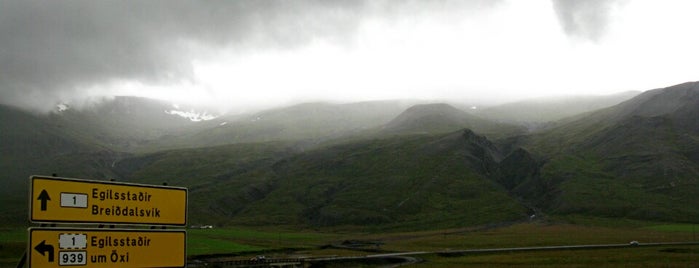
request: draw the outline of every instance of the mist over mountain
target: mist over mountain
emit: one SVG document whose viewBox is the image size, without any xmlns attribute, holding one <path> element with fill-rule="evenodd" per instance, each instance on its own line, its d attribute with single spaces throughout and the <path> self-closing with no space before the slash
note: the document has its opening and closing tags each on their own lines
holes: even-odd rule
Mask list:
<svg viewBox="0 0 699 268">
<path fill-rule="evenodd" d="M 197 112 L 192 108 L 175 106 L 163 101 L 134 97 L 115 97 L 114 99 L 106 100 L 78 109 L 63 108 L 49 114 L 47 119 L 52 124 L 67 133 L 71 132 L 85 140 L 91 140 L 118 151 L 132 151 L 144 143 L 162 138 L 169 135 L 174 135 L 187 128 L 195 126 L 197 121 L 215 118 L 205 110 Z"/>
<path fill-rule="evenodd" d="M 494 121 L 526 125 L 534 128 L 542 126 L 555 121 L 612 106 L 632 98 L 641 93 L 638 91 L 629 91 L 610 95 L 600 96 L 575 96 L 551 98 L 546 98 L 527 100 L 487 107 L 473 110 L 474 113 L 480 116 Z"/>
<path fill-rule="evenodd" d="M 669 221 L 692 222 L 699 217 L 699 180 L 699 83 L 691 82 L 665 88 L 646 91 L 618 104 L 568 117 L 531 132 L 526 129 L 526 122 L 511 124 L 490 120 L 479 111 L 465 111 L 444 103 L 423 104 L 407 101 L 391 101 L 338 104 L 328 103 L 307 103 L 242 115 L 225 115 L 198 121 L 183 117 L 171 111 L 183 111 L 203 115 L 207 112 L 142 98 L 120 97 L 90 108 L 74 109 L 66 105 L 49 114 L 35 114 L 7 106 L 0 106 L 0 143 L 2 194 L 2 222 L 17 225 L 25 221 L 27 179 L 32 173 L 91 179 L 101 179 L 184 186 L 190 189 L 191 223 L 312 226 L 370 226 L 374 228 L 424 229 L 436 226 L 447 228 L 525 220 L 531 215 L 579 215 Z M 607 99 L 607 104 L 625 97 Z"/>
<path fill-rule="evenodd" d="M 493 135 L 504 136 L 522 133 L 524 130 L 512 125 L 490 121 L 471 114 L 444 103 L 438 103 L 436 104 L 430 104 L 416 105 L 406 110 L 394 119 L 383 126 L 382 132 L 389 134 L 420 134 L 441 133 L 450 132 L 465 128 L 488 135 Z"/>
<path fill-rule="evenodd" d="M 207 122 L 202 122 L 198 128 L 179 136 L 169 137 L 155 143 L 154 147 L 171 147 L 169 148 L 212 146 L 237 143 L 279 141 L 305 141 L 311 143 L 317 143 L 328 140 L 359 134 L 381 126 L 393 118 L 416 101 L 374 101 L 372 102 L 364 102 L 341 104 L 319 102 L 315 103 L 303 103 L 286 107 L 277 108 L 249 114 L 223 116 Z"/>
</svg>

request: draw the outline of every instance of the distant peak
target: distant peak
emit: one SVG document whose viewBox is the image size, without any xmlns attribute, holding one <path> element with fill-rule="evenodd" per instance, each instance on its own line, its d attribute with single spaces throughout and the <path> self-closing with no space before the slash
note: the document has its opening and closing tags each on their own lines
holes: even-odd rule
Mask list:
<svg viewBox="0 0 699 268">
<path fill-rule="evenodd" d="M 458 110 L 458 109 L 449 104 L 445 103 L 433 103 L 429 104 L 421 104 L 415 105 L 409 108 L 408 110 L 414 110 L 412 111 L 423 110 Z"/>
</svg>

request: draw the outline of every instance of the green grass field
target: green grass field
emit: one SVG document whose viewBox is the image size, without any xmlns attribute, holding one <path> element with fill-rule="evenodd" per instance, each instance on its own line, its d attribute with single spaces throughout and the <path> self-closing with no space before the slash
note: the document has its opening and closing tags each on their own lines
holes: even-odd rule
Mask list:
<svg viewBox="0 0 699 268">
<path fill-rule="evenodd" d="M 691 232 L 695 236 L 695 232 L 699 231 L 699 225 L 695 224 L 667 224 L 663 225 L 659 225 L 646 227 L 651 230 L 652 230 L 668 232 L 682 232 L 689 233 Z"/>
<path fill-rule="evenodd" d="M 434 255 L 424 256 L 424 262 L 414 265 L 413 267 L 533 267 L 695 267 L 699 262 L 699 246 L 670 246 L 667 247 L 629 248 L 590 250 L 570 250 L 492 254 L 485 254 L 454 257 L 446 257 Z"/>
<path fill-rule="evenodd" d="M 27 230 L 22 228 L 9 228 L 5 229 L 0 229 L 0 267 L 16 267 L 16 264 L 20 259 L 26 248 L 27 239 Z"/>
<path fill-rule="evenodd" d="M 694 225 L 600 219 L 578 219 L 576 224 L 564 223 L 524 223 L 494 228 L 468 228 L 413 232 L 374 233 L 345 229 L 341 231 L 326 229 L 319 231 L 307 230 L 299 231 L 288 229 L 283 230 L 242 228 L 187 229 L 187 255 L 227 254 L 233 258 L 245 259 L 257 255 L 263 255 L 283 257 L 290 256 L 357 256 L 377 253 L 326 247 L 332 244 L 339 244 L 346 240 L 379 241 L 382 245 L 364 248 L 368 250 L 382 252 L 431 251 L 542 246 L 602 244 L 625 244 L 631 241 L 643 243 L 664 242 L 686 242 L 695 240 Z M 609 267 L 614 266 L 637 267 L 690 267 L 699 263 L 699 246 L 680 246 L 640 247 L 597 250 L 568 250 L 537 252 L 521 252 L 456 256 L 430 255 L 418 256 L 425 261 L 413 267 L 455 267 L 472 266 L 507 267 L 511 266 L 528 267 L 578 267 L 582 266 Z M 27 229 L 15 228 L 11 229 L 0 229 L 0 267 L 15 267 L 26 247 Z"/>
<path fill-rule="evenodd" d="M 194 255 L 215 254 L 240 254 L 249 253 L 254 254 L 267 251 L 276 251 L 282 249 L 290 249 L 294 250 L 303 249 L 314 248 L 328 240 L 332 240 L 337 235 L 319 233 L 303 232 L 277 231 L 266 231 L 254 230 L 247 228 L 222 228 L 218 229 L 192 229 L 188 230 L 187 239 L 188 247 L 187 251 L 190 256 Z"/>
</svg>

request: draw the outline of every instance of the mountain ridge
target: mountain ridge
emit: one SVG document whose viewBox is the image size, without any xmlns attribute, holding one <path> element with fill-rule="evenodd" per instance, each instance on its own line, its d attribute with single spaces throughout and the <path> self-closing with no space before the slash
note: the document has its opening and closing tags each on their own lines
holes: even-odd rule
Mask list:
<svg viewBox="0 0 699 268">
<path fill-rule="evenodd" d="M 395 103 L 376 121 L 369 118 L 386 103 L 368 103 L 343 106 L 313 103 L 235 117 L 223 117 L 203 122 L 186 122 L 190 127 L 169 137 L 186 138 L 202 130 L 269 122 L 262 128 L 249 128 L 247 142 L 228 135 L 247 132 L 221 132 L 221 143 L 178 143 L 171 147 L 158 147 L 157 143 L 170 138 L 157 134 L 143 144 L 133 143 L 134 147 L 104 142 L 105 137 L 90 136 L 101 131 L 93 130 L 78 133 L 66 126 L 73 124 L 89 127 L 88 120 L 79 123 L 51 122 L 49 116 L 34 115 L 0 105 L 0 147 L 4 151 L 2 164 L 11 171 L 0 176 L 6 185 L 2 199 L 9 205 L 1 221 L 15 224 L 26 220 L 22 215 L 27 176 L 37 172 L 56 173 L 60 176 L 177 185 L 190 188 L 193 223 L 214 223 L 218 225 L 285 225 L 313 227 L 362 226 L 379 230 L 441 228 L 527 220 L 530 215 L 580 215 L 650 220 L 695 222 L 699 215 L 699 201 L 691 197 L 699 194 L 699 128 L 696 116 L 699 112 L 699 83 L 692 82 L 646 92 L 616 105 L 562 120 L 547 128 L 528 133 L 520 128 L 488 121 L 448 104 L 410 105 Z M 281 131 L 297 134 L 295 139 L 275 139 Z M 371 127 L 359 128 L 352 120 L 373 122 Z M 353 119 L 346 114 L 354 109 L 364 112 Z M 146 151 L 127 151 L 139 146 L 154 146 Z M 344 130 L 333 136 L 332 126 L 342 125 Z M 264 127 L 277 128 L 277 132 L 263 135 Z M 329 120 L 332 124 L 315 130 Z"/>
<path fill-rule="evenodd" d="M 451 132 L 464 128 L 471 129 L 476 132 L 497 137 L 512 135 L 516 133 L 523 133 L 525 130 L 514 125 L 499 123 L 487 120 L 466 112 L 446 103 L 434 103 L 430 104 L 421 104 L 413 106 L 409 108 L 382 127 L 380 131 L 384 134 L 431 134 Z"/>
<path fill-rule="evenodd" d="M 520 145 L 547 159 L 541 170 L 537 185 L 527 186 L 535 192 L 519 193 L 547 210 L 565 214 L 585 212 L 605 216 L 630 217 L 655 220 L 691 221 L 691 217 L 699 215 L 691 206 L 699 204 L 689 193 L 697 194 L 699 171 L 699 138 L 695 116 L 699 105 L 699 83 L 693 82 L 650 91 L 617 105 L 588 114 L 523 139 Z M 674 200 L 680 200 L 688 206 L 671 205 Z M 606 201 L 590 204 L 589 199 Z"/>
<path fill-rule="evenodd" d="M 539 129 L 553 122 L 570 117 L 609 107 L 630 99 L 642 93 L 641 91 L 628 91 L 610 95 L 592 96 L 572 96 L 552 98 L 526 100 L 487 107 L 484 108 L 472 109 L 474 113 L 484 118 L 499 122 L 523 124 L 532 129 Z"/>
</svg>

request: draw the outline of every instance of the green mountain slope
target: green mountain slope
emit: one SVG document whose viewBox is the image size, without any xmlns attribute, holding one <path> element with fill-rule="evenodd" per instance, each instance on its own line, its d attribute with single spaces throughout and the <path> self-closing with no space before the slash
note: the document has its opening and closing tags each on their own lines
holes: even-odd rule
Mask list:
<svg viewBox="0 0 699 268">
<path fill-rule="evenodd" d="M 60 109 L 48 114 L 37 114 L 6 106 L 0 106 L 0 155 L 2 159 L 0 165 L 5 171 L 0 174 L 0 178 L 9 187 L 0 187 L 0 191 L 15 191 L 18 184 L 25 185 L 28 177 L 33 174 L 51 174 L 56 173 L 62 176 L 78 176 L 99 179 L 113 178 L 115 174 L 111 172 L 112 165 L 127 152 L 150 140 L 158 139 L 169 133 L 174 133 L 185 127 L 192 126 L 193 122 L 180 116 L 166 113 L 169 106 L 162 102 L 137 97 L 116 97 L 115 99 L 97 103 L 81 109 L 69 109 L 64 105 Z M 22 193 L 27 192 L 21 186 Z"/>
<path fill-rule="evenodd" d="M 4 205 L 0 207 L 0 222 L 18 224 L 26 222 L 28 183 L 29 176 L 35 174 L 57 174 L 62 176 L 92 178 L 98 179 L 114 176 L 110 169 L 110 165 L 119 158 L 120 154 L 111 151 L 97 144 L 82 140 L 65 132 L 51 123 L 47 116 L 31 114 L 8 106 L 0 106 L 0 161 L 0 201 Z"/>
<path fill-rule="evenodd" d="M 111 154 L 109 150 L 97 144 L 82 140 L 65 132 L 51 123 L 49 119 L 40 115 L 35 115 L 5 106 L 0 106 L 0 154 L 3 171 L 0 176 L 8 187 L 0 187 L 0 191 L 9 190 L 15 190 L 14 186 L 19 182 L 24 182 L 31 174 L 39 172 L 50 173 L 61 173 L 65 170 L 73 170 L 75 166 L 80 166 L 80 170 L 90 170 L 92 162 Z M 89 156 L 92 160 L 79 163 Z M 63 167 L 73 163 L 73 167 Z"/>
<path fill-rule="evenodd" d="M 123 167 L 122 174 L 130 180 L 156 183 L 165 180 L 171 183 L 190 187 L 192 223 L 316 226 L 372 226 L 378 228 L 428 229 L 434 227 L 454 227 L 526 219 L 528 210 L 508 195 L 504 188 L 489 177 L 498 170 L 497 163 L 502 157 L 496 147 L 485 138 L 470 131 L 460 131 L 455 133 L 442 135 L 406 136 L 392 138 L 357 141 L 301 152 L 281 143 L 244 144 L 198 149 L 179 150 L 153 154 L 123 161 L 117 165 Z"/>
<path fill-rule="evenodd" d="M 612 217 L 625 217 L 660 220 L 695 221 L 699 218 L 699 199 L 694 197 L 699 193 L 699 132 L 696 117 L 699 113 L 699 83 L 686 83 L 677 86 L 649 91 L 618 105 L 566 122 L 555 128 L 523 139 L 523 145 L 547 160 L 538 176 L 515 188 L 515 192 L 552 213 L 578 213 Z"/>
<path fill-rule="evenodd" d="M 133 156 L 125 153 L 118 153 L 107 148 L 134 149 L 145 141 L 146 147 L 155 143 L 147 141 L 182 125 L 161 112 L 162 106 L 140 99 L 121 98 L 114 102 L 83 111 L 66 111 L 48 116 L 33 116 L 20 112 L 7 116 L 32 125 L 26 128 L 45 129 L 50 136 L 39 139 L 64 141 L 71 150 L 61 150 L 61 142 L 49 144 L 31 141 L 39 147 L 27 151 L 34 152 L 42 148 L 56 151 L 56 153 L 42 153 L 40 167 L 15 168 L 24 182 L 30 174 L 56 174 L 60 176 L 95 179 L 111 179 L 156 184 L 164 183 L 190 187 L 190 208 L 193 223 L 285 224 L 313 226 L 359 225 L 394 226 L 417 228 L 438 222 L 447 226 L 455 226 L 521 219 L 527 210 L 508 196 L 505 190 L 490 178 L 502 156 L 496 147 L 485 138 L 470 131 L 444 136 L 417 136 L 407 135 L 377 139 L 370 133 L 403 111 L 405 104 L 398 102 L 377 102 L 342 105 L 326 104 L 306 104 L 257 114 L 252 121 L 239 119 L 229 125 L 237 127 L 213 137 L 201 136 L 216 121 L 205 122 L 188 130 L 193 136 L 182 135 L 183 144 L 200 146 L 210 143 L 235 143 L 231 145 L 164 151 Z M 346 137 L 354 133 L 361 137 L 314 146 L 315 150 L 306 152 L 308 144 L 294 140 L 325 140 L 336 136 Z M 249 129 L 249 139 L 267 141 L 260 143 L 239 143 L 248 139 L 238 135 Z M 259 123 L 260 127 L 240 128 L 246 124 Z M 11 197 L 18 204 L 27 197 Z M 280 130 L 264 134 L 269 127 Z M 199 138 L 203 143 L 197 144 L 192 137 Z M 8 137 L 8 141 L 19 137 Z M 145 118 L 143 122 L 133 122 Z"/>
<path fill-rule="evenodd" d="M 272 181 L 276 178 L 276 174 L 271 170 L 271 166 L 282 159 L 293 154 L 298 151 L 293 145 L 280 142 L 260 143 L 237 144 L 214 147 L 165 151 L 123 159 L 115 165 L 115 172 L 119 174 L 120 180 L 159 185 L 165 182 L 169 185 L 185 186 L 189 188 L 189 215 L 191 224 L 212 224 L 221 225 L 227 223 L 231 216 L 247 204 L 256 201 L 268 192 Z M 233 194 L 236 198 L 225 198 Z"/>
<path fill-rule="evenodd" d="M 180 121 L 161 111 L 161 106 L 136 102 L 136 107 L 152 107 L 139 112 L 124 104 L 71 114 L 45 116 L 32 114 L 0 105 L 0 164 L 3 169 L 0 201 L 9 205 L 0 207 L 0 222 L 17 225 L 26 224 L 27 178 L 33 174 L 56 174 L 66 177 L 101 179 L 184 186 L 190 189 L 190 224 L 234 224 L 317 227 L 363 227 L 388 230 L 446 228 L 523 220 L 533 213 L 560 215 L 580 214 L 594 216 L 696 222 L 699 215 L 699 83 L 687 83 L 676 86 L 648 91 L 617 105 L 556 122 L 551 128 L 527 135 L 520 128 L 491 122 L 444 104 L 419 105 L 406 109 L 406 103 L 306 104 L 241 116 L 195 123 Z"/>
</svg>

